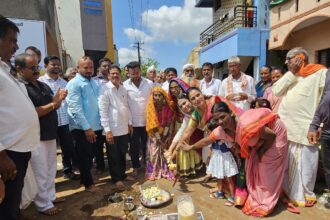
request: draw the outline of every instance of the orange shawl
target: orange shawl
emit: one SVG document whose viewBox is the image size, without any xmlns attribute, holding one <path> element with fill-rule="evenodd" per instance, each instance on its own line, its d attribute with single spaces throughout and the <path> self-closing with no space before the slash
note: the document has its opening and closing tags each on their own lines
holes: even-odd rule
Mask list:
<svg viewBox="0 0 330 220">
<path fill-rule="evenodd" d="M 275 121 L 278 116 L 277 114 L 272 112 L 270 109 L 264 108 L 259 108 L 255 109 L 251 109 L 246 111 L 239 117 L 236 128 L 236 142 L 240 145 L 241 149 L 241 156 L 246 159 L 249 155 L 248 147 L 252 147 L 256 144 L 259 139 L 259 134 L 261 128 L 270 124 Z"/>
<path fill-rule="evenodd" d="M 298 75 L 302 77 L 306 77 L 322 69 L 326 69 L 326 67 L 320 64 L 307 64 L 306 66 L 304 62 L 303 62 L 301 67 L 298 73 Z M 305 58 L 304 54 L 299 54 L 295 56 L 301 59 L 304 61 L 305 59 Z"/>
<path fill-rule="evenodd" d="M 173 102 L 170 101 L 166 92 L 159 86 L 154 86 L 150 95 L 146 109 L 146 130 L 149 136 L 154 136 L 154 131 L 156 130 L 161 134 L 163 133 L 164 129 L 164 127 L 168 126 L 174 119 L 175 115 Z M 158 115 L 154 104 L 153 95 L 154 92 L 159 92 L 164 96 L 166 103 L 163 107 L 161 114 L 160 112 L 161 117 L 159 120 Z"/>
</svg>

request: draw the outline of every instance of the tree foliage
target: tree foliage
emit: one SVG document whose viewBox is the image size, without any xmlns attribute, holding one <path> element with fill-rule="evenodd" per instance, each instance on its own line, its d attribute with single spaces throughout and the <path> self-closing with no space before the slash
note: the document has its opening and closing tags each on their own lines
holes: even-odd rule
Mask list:
<svg viewBox="0 0 330 220">
<path fill-rule="evenodd" d="M 147 58 L 143 60 L 141 66 L 141 72 L 143 76 L 146 76 L 147 70 L 149 67 L 153 65 L 156 69 L 158 68 L 159 64 L 159 62 L 151 58 Z"/>
</svg>

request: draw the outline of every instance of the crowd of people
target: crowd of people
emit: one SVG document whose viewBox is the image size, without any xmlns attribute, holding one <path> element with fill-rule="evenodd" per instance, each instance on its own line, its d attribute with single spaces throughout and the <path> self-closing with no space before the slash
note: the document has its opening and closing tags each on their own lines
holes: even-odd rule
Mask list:
<svg viewBox="0 0 330 220">
<path fill-rule="evenodd" d="M 56 197 L 55 179 L 57 170 L 57 145 L 61 147 L 64 178 L 79 180 L 88 192 L 95 193 L 102 192 L 96 175 L 104 173 L 106 154 L 111 181 L 120 190 L 124 190 L 140 174 L 144 174 L 147 181 L 165 178 L 170 180 L 192 178 L 206 166 L 205 183 L 211 178 L 216 178 L 216 186 L 208 191 L 211 199 L 226 199 L 225 205 L 238 207 L 247 215 L 262 217 L 269 215 L 279 201 L 285 202 L 289 211 L 299 213 L 299 206 L 312 207 L 317 201 L 314 193 L 319 157 L 319 144 L 323 153 L 323 166 L 327 189 L 330 190 L 330 81 L 328 69 L 322 65 L 309 63 L 308 52 L 300 47 L 291 49 L 287 54 L 285 62 L 289 71 L 285 73 L 282 69 L 265 66 L 260 69 L 260 81 L 256 83 L 254 78 L 242 72 L 239 57 L 228 58 L 228 77 L 222 80 L 213 77 L 214 68 L 212 63 L 203 63 L 202 68 L 203 80 L 196 77 L 194 64 L 185 64 L 180 78 L 175 68 L 169 67 L 159 74 L 154 66 L 148 68 L 145 79 L 142 75 L 140 63 L 132 60 L 125 68 L 126 79 L 121 77 L 121 69 L 106 58 L 100 59 L 96 74 L 94 74 L 94 63 L 91 57 L 84 56 L 79 59 L 76 68 L 69 68 L 63 74 L 60 57 L 49 55 L 43 60 L 45 69 L 43 76 L 40 70 L 41 52 L 33 46 L 26 48 L 25 53 L 16 55 L 12 66 L 10 61 L 18 48 L 17 37 L 19 30 L 16 25 L 5 17 L 0 16 L 0 102 L 0 213 L 1 219 L 19 219 L 23 200 L 33 201 L 38 212 L 52 217 L 62 211 L 54 205 L 65 200 Z M 126 154 L 130 155 L 133 171 L 127 175 Z M 95 163 L 96 173 L 91 172 Z M 329 200 L 324 206 L 330 208 Z"/>
</svg>

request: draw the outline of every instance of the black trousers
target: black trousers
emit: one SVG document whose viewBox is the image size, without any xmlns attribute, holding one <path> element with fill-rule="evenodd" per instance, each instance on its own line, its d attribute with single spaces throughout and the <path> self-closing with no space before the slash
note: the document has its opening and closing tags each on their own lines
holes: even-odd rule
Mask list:
<svg viewBox="0 0 330 220">
<path fill-rule="evenodd" d="M 0 220 L 14 220 L 19 219 L 20 213 L 19 205 L 20 205 L 23 186 L 24 186 L 24 180 L 29 161 L 31 157 L 31 152 L 18 152 L 10 151 L 6 150 L 6 152 L 9 157 L 16 164 L 17 174 L 14 180 L 8 181 L 5 182 L 5 197 L 3 202 L 0 206 Z"/>
<path fill-rule="evenodd" d="M 74 129 L 71 132 L 76 142 L 76 149 L 78 162 L 80 173 L 80 183 L 84 185 L 87 188 L 93 184 L 93 179 L 91 173 L 92 164 L 93 156 L 93 149 L 97 146 L 97 142 L 93 143 L 88 142 L 87 139 L 83 130 Z M 102 131 L 101 130 L 99 131 L 95 131 L 96 135 L 98 136 L 102 135 Z"/>
<path fill-rule="evenodd" d="M 69 125 L 64 125 L 62 126 L 58 126 L 57 133 L 58 137 L 58 141 L 60 145 L 62 152 L 62 156 L 63 172 L 64 174 L 68 174 L 72 172 L 73 166 L 78 168 L 78 165 L 75 150 L 73 139 L 69 130 Z"/>
<path fill-rule="evenodd" d="M 93 153 L 95 160 L 96 166 L 96 170 L 104 171 L 103 170 L 105 169 L 104 154 L 104 150 L 103 152 L 105 142 L 106 142 L 105 136 L 102 133 L 98 134 L 97 135 L 97 139 L 95 145 L 95 147 L 93 149 Z"/>
<path fill-rule="evenodd" d="M 126 173 L 125 175 L 126 169 L 126 154 L 128 150 L 128 142 L 129 138 L 128 135 L 123 135 L 121 136 L 115 136 L 114 139 L 114 144 L 107 144 L 107 153 L 109 169 L 112 181 L 115 182 L 126 179 Z"/>
<path fill-rule="evenodd" d="M 139 154 L 141 149 L 142 153 L 142 157 L 146 162 L 146 150 L 147 136 L 146 127 L 133 127 L 133 134 L 131 138 L 130 145 L 130 154 L 133 168 L 140 168 L 141 166 L 139 160 Z"/>
<path fill-rule="evenodd" d="M 322 134 L 320 140 L 321 146 L 322 144 L 323 161 L 323 165 L 325 174 L 326 184 L 328 189 L 330 189 L 330 135 L 328 135 Z"/>
</svg>

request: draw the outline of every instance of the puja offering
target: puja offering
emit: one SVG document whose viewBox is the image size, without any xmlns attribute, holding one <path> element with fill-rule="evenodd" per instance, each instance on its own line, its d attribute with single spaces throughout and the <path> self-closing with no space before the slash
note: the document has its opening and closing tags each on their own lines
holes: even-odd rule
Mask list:
<svg viewBox="0 0 330 220">
<path fill-rule="evenodd" d="M 145 184 L 140 187 L 141 193 L 140 200 L 142 204 L 143 205 L 150 208 L 157 207 L 162 205 L 168 202 L 172 199 L 170 193 L 167 191 L 160 188 L 156 183 L 151 183 L 153 184 Z"/>
</svg>

